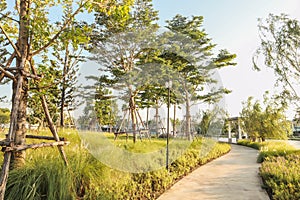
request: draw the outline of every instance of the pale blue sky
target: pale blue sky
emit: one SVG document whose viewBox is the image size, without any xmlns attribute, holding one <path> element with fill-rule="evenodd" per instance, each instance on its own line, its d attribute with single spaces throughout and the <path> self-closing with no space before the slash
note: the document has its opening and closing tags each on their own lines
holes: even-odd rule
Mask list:
<svg viewBox="0 0 300 200">
<path fill-rule="evenodd" d="M 155 8 L 159 10 L 160 22 L 163 26 L 165 20 L 170 19 L 177 14 L 186 16 L 199 15 L 204 16 L 204 28 L 219 49 L 227 48 L 232 53 L 237 53 L 237 66 L 220 70 L 220 73 L 224 86 L 234 91 L 226 97 L 226 106 L 229 112 L 233 116 L 237 116 L 241 110 L 242 106 L 241 102 L 246 100 L 248 96 L 253 96 L 260 99 L 266 90 L 272 91 L 274 87 L 274 79 L 273 72 L 269 69 L 265 69 L 260 72 L 256 72 L 252 70 L 252 55 L 259 45 L 257 22 L 257 18 L 266 18 L 269 13 L 277 14 L 284 13 L 288 14 L 292 18 L 296 18 L 300 21 L 300 11 L 299 13 L 300 4 L 299 0 L 241 0 L 165 0 L 154 0 L 153 3 Z M 292 111 L 289 111 L 289 118 L 293 115 Z"/>
</svg>

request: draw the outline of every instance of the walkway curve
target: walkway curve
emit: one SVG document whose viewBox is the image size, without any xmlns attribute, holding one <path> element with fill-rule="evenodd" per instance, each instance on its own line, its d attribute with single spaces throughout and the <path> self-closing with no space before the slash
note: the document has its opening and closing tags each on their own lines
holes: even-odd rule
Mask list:
<svg viewBox="0 0 300 200">
<path fill-rule="evenodd" d="M 227 154 L 211 162 L 200 167 L 174 185 L 167 191 L 158 198 L 158 200 L 205 200 L 209 199 L 214 200 L 270 200 L 266 192 L 262 187 L 261 179 L 258 174 L 260 164 L 256 163 L 256 159 L 259 151 L 247 147 L 236 145 L 232 145 L 231 151 Z"/>
</svg>

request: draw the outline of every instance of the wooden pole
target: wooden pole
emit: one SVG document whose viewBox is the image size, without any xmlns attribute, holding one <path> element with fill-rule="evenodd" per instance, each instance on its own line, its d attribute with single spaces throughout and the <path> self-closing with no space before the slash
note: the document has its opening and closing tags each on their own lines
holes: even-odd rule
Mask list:
<svg viewBox="0 0 300 200">
<path fill-rule="evenodd" d="M 4 150 L 5 152 L 18 151 L 22 151 L 28 149 L 34 149 L 44 147 L 48 147 L 59 146 L 57 147 L 70 144 L 70 142 L 68 141 L 57 141 L 59 142 L 47 143 L 34 144 L 26 145 L 22 145 L 10 147 L 5 147 Z"/>
<path fill-rule="evenodd" d="M 50 114 L 48 107 L 48 105 L 46 101 L 46 99 L 44 95 L 41 96 L 42 106 L 44 110 L 44 112 L 46 116 L 47 122 L 49 126 L 49 128 L 54 137 L 57 142 L 61 141 L 60 140 L 59 136 L 58 135 L 57 131 L 55 127 L 51 117 Z M 62 146 L 58 146 L 59 151 L 63 160 L 64 160 L 65 164 L 68 165 L 68 163 L 66 155 Z"/>
<path fill-rule="evenodd" d="M 17 86 L 15 94 L 15 98 L 13 99 L 13 103 L 11 117 L 9 132 L 7 138 L 7 140 L 9 143 L 14 142 L 16 129 L 16 123 L 19 105 L 20 103 L 21 94 L 22 90 L 23 78 L 20 74 L 19 76 Z M 5 152 L 4 154 L 4 158 L 2 168 L 0 179 L 0 200 L 3 200 L 4 198 L 9 171 L 12 153 L 13 152 Z"/>
</svg>

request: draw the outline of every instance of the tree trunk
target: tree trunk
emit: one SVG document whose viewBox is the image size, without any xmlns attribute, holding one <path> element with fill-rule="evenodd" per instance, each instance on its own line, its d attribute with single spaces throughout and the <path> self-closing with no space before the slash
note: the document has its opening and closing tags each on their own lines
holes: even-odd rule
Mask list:
<svg viewBox="0 0 300 200">
<path fill-rule="evenodd" d="M 173 136 L 177 135 L 176 134 L 176 107 L 177 107 L 175 102 L 174 107 L 174 112 L 173 121 L 174 119 L 173 126 Z"/>
<path fill-rule="evenodd" d="M 158 112 L 159 109 L 158 104 L 158 100 L 156 100 L 155 111 L 155 115 L 156 129 L 156 135 L 157 139 L 159 135 L 159 110 Z"/>
<path fill-rule="evenodd" d="M 19 69 L 16 76 L 22 76 L 16 79 L 21 82 L 21 87 L 20 91 L 16 88 L 18 88 L 18 83 L 13 83 L 13 94 L 12 99 L 14 100 L 19 94 L 16 93 L 20 92 L 20 100 L 19 104 L 14 104 L 12 109 L 17 109 L 16 125 L 14 127 L 15 137 L 14 139 L 15 145 L 25 145 L 26 127 L 26 115 L 28 92 L 28 79 L 21 73 L 22 71 L 29 72 L 30 68 L 29 48 L 28 39 L 29 41 L 29 21 L 27 18 L 29 14 L 29 0 L 20 0 L 20 10 L 19 19 L 20 23 L 19 30 L 19 37 L 17 46 L 20 53 L 21 57 L 16 57 L 16 65 Z M 21 152 L 16 152 L 12 154 L 12 165 L 14 168 L 22 166 L 25 162 L 25 151 L 19 151 Z"/>
<path fill-rule="evenodd" d="M 186 135 L 189 140 L 192 140 L 191 129 L 191 121 L 190 106 L 190 100 L 187 92 L 186 94 L 186 125 L 185 129 Z"/>
<path fill-rule="evenodd" d="M 64 119 L 64 113 L 66 97 L 66 76 L 69 70 L 68 71 L 69 65 L 69 48 L 67 44 L 66 49 L 64 61 L 63 74 L 63 80 L 61 92 L 61 99 L 60 116 L 60 126 L 63 127 L 65 126 Z"/>
<path fill-rule="evenodd" d="M 147 107 L 146 118 L 146 129 L 149 129 L 149 107 Z"/>
<path fill-rule="evenodd" d="M 137 122 L 136 118 L 137 119 L 135 111 L 135 105 L 134 98 L 135 97 L 131 96 L 129 105 L 130 111 L 129 111 L 131 115 L 132 126 L 133 134 L 133 140 L 134 144 L 136 142 L 136 138 L 137 138 L 136 134 L 137 126 L 136 128 Z"/>
</svg>

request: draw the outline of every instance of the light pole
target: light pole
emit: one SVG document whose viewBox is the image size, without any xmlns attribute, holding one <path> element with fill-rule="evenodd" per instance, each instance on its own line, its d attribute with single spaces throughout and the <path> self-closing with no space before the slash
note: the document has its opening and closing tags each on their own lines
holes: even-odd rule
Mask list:
<svg viewBox="0 0 300 200">
<path fill-rule="evenodd" d="M 167 137 L 166 154 L 166 168 L 168 171 L 169 159 L 169 142 L 170 126 L 169 122 L 170 120 L 170 92 L 172 85 L 172 81 L 168 80 L 170 81 L 166 82 L 166 87 L 168 90 L 168 96 L 167 113 Z"/>
</svg>

